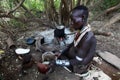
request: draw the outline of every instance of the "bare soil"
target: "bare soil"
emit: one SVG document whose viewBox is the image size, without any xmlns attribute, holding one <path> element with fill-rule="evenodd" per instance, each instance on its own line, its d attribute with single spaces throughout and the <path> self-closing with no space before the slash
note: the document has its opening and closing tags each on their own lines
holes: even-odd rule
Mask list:
<svg viewBox="0 0 120 80">
<path fill-rule="evenodd" d="M 30 68 L 26 70 L 28 74 L 24 75 L 21 75 L 20 73 L 21 61 L 16 54 L 15 55 L 14 49 L 8 49 L 7 45 L 5 41 L 6 40 L 8 36 L 5 34 L 1 32 L 0 33 L 0 49 L 4 50 L 5 52 L 5 57 L 0 60 L 0 80 L 42 80 L 42 77 L 43 79 L 45 75 L 38 72 L 37 68 L 35 64 Z M 97 30 L 103 32 L 110 32 L 111 35 L 109 36 L 99 35 L 95 35 L 97 39 L 97 49 L 95 50 L 107 51 L 112 53 L 113 54 L 114 54 L 120 58 L 120 53 L 120 23 L 118 22 L 107 27 L 104 27 L 105 22 L 101 21 L 93 21 L 91 24 L 93 30 Z M 27 32 L 32 32 L 37 30 L 38 31 L 42 31 L 48 29 L 45 27 L 30 27 L 28 31 L 22 32 L 19 33 L 14 40 L 18 48 L 19 47 L 27 47 L 31 49 L 31 53 L 35 55 L 36 54 L 41 54 L 40 52 L 36 52 L 35 50 L 35 46 L 33 45 L 26 45 L 24 41 L 19 41 L 20 38 L 24 39 L 24 36 L 28 36 L 32 34 Z M 77 76 L 72 73 L 70 73 L 63 68 L 61 67 L 57 67 L 54 72 L 48 75 L 49 77 L 49 79 L 47 80 L 80 80 L 78 76 Z M 38 57 L 40 56 L 35 56 Z"/>
</svg>

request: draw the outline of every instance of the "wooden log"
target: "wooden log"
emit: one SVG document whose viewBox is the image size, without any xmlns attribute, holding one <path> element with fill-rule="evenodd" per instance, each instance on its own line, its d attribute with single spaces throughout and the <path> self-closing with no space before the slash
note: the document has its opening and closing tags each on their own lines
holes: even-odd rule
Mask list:
<svg viewBox="0 0 120 80">
<path fill-rule="evenodd" d="M 111 33 L 109 32 L 103 32 L 97 31 L 93 31 L 94 34 L 97 35 L 109 36 L 111 36 Z"/>
<path fill-rule="evenodd" d="M 98 13 L 94 19 L 95 20 L 101 16 L 102 16 L 109 13 L 115 11 L 113 10 L 118 10 L 120 6 L 120 3 L 117 4 L 117 5 L 107 9 L 98 15 Z"/>
<path fill-rule="evenodd" d="M 118 13 L 112 17 L 105 25 L 104 27 L 109 26 L 112 24 L 113 24 L 118 21 L 120 20 L 120 13 Z"/>
<path fill-rule="evenodd" d="M 106 74 L 113 80 L 119 80 L 120 76 L 119 78 L 120 75 L 119 72 L 120 74 L 120 70 L 119 70 L 116 68 L 112 66 L 108 63 L 106 61 L 102 60 L 101 63 L 101 64 L 94 62 L 95 66 L 99 68 Z"/>
<path fill-rule="evenodd" d="M 12 39 L 9 37 L 6 41 L 9 49 L 15 48 L 15 45 Z"/>
<path fill-rule="evenodd" d="M 120 70 L 120 58 L 119 58 L 111 53 L 106 51 L 102 52 L 101 51 L 97 51 L 97 54 L 103 59 L 107 62 L 114 66 Z"/>
<path fill-rule="evenodd" d="M 107 14 L 114 11 L 119 9 L 120 7 L 120 3 L 116 5 L 107 9 L 106 11 L 106 15 Z"/>
</svg>

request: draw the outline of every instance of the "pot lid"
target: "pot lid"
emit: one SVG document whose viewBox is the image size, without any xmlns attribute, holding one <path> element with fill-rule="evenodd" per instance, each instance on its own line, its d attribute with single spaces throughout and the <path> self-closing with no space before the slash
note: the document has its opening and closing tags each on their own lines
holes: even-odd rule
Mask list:
<svg viewBox="0 0 120 80">
<path fill-rule="evenodd" d="M 65 27 L 62 25 L 60 26 L 55 27 L 58 29 L 63 29 Z"/>
</svg>

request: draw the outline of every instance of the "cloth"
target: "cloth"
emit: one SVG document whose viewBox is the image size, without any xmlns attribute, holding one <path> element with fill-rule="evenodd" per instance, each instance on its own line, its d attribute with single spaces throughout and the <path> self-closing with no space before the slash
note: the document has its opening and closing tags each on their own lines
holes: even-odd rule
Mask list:
<svg viewBox="0 0 120 80">
<path fill-rule="evenodd" d="M 70 72 L 77 73 L 75 74 L 80 74 L 80 75 L 88 72 L 88 67 L 89 69 L 90 64 L 86 65 L 80 65 L 70 66 L 66 67 L 66 66 L 63 68 Z"/>
<path fill-rule="evenodd" d="M 92 64 L 89 66 L 87 66 L 91 68 L 86 72 L 82 73 L 75 73 L 75 75 L 80 77 L 80 80 L 113 80 L 99 68 Z M 77 66 L 80 67 L 79 71 L 86 68 L 86 66 Z M 73 72 L 71 71 L 70 70 L 70 69 L 66 67 L 63 68 L 70 72 Z M 74 68 L 75 68 L 75 67 L 74 66 Z"/>
<path fill-rule="evenodd" d="M 74 73 L 83 74 L 88 72 L 88 70 L 89 64 L 87 65 L 77 65 L 73 66 L 73 71 Z"/>
<path fill-rule="evenodd" d="M 91 28 L 89 24 L 83 28 L 78 34 L 77 32 L 74 42 L 74 47 L 76 47 L 84 35 L 89 31 L 91 31 Z M 76 38 L 77 36 L 78 38 Z M 79 34 L 81 35 L 78 35 Z M 79 36 L 80 37 L 78 37 L 78 36 Z"/>
</svg>

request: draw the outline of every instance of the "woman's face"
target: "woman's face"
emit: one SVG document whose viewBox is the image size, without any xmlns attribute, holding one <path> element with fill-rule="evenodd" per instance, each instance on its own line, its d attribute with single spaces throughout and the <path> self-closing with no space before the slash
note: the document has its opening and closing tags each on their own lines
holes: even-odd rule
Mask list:
<svg viewBox="0 0 120 80">
<path fill-rule="evenodd" d="M 74 12 L 73 10 L 71 17 L 72 27 L 75 29 L 82 29 L 82 28 L 85 24 L 85 22 L 84 17 L 85 19 L 84 14 L 84 10 L 75 10 Z"/>
</svg>

